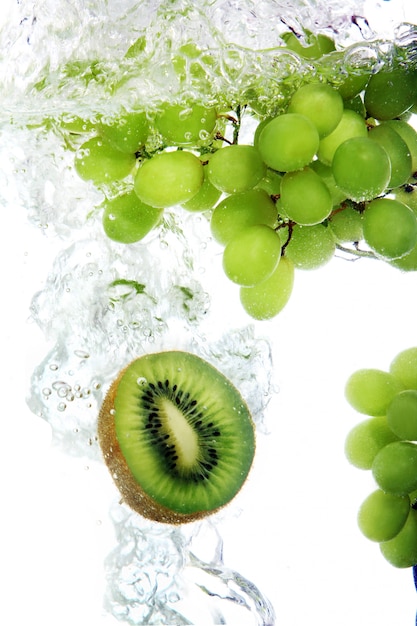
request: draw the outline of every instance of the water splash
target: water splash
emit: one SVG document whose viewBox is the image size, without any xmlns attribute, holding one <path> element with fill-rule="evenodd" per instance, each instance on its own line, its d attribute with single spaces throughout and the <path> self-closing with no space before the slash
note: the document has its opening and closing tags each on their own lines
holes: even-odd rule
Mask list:
<svg viewBox="0 0 417 626">
<path fill-rule="evenodd" d="M 111 511 L 116 530 L 117 546 L 106 559 L 108 587 L 105 604 L 110 613 L 127 624 L 169 624 L 170 626 L 188 624 L 236 624 L 252 626 L 273 626 L 275 619 L 274 611 L 270 603 L 253 583 L 223 564 L 223 544 L 217 525 L 212 521 L 199 522 L 187 531 L 145 522 L 126 509 L 118 506 Z"/>
<path fill-rule="evenodd" d="M 8 184 L 0 186 L 1 201 L 25 209 L 29 220 L 45 233 L 45 243 L 58 236 L 64 243 L 42 290 L 33 297 L 31 314 L 51 347 L 33 372 L 28 406 L 51 425 L 55 444 L 71 455 L 101 461 L 96 435 L 96 416 L 106 388 L 123 364 L 145 352 L 176 346 L 200 354 L 228 376 L 241 391 L 253 413 L 259 431 L 265 430 L 264 417 L 269 398 L 274 391 L 269 342 L 256 336 L 253 327 L 243 326 L 216 336 L 211 328 L 223 328 L 221 320 L 212 321 L 210 299 L 200 271 L 217 254 L 203 217 L 191 219 L 172 210 L 159 230 L 140 243 L 124 247 L 104 239 L 99 208 L 103 195 L 77 178 L 72 166 L 77 139 L 61 132 L 57 119 L 66 114 L 89 118 L 140 105 L 150 111 L 164 100 L 194 97 L 214 103 L 233 103 L 253 92 L 262 100 L 281 105 L 306 74 L 319 71 L 336 81 L 346 67 L 383 63 L 390 58 L 393 43 L 378 39 L 360 1 L 318 0 L 260 0 L 212 0 L 208 2 L 132 0 L 73 2 L 20 0 L 12 9 L 10 20 L 0 33 L 0 75 L 4 89 L 1 94 L 0 121 L 3 158 L 1 175 Z M 129 624 L 200 624 L 203 609 L 208 623 L 275 624 L 274 610 L 255 585 L 224 565 L 221 537 L 221 515 L 183 530 L 145 522 L 118 502 L 110 509 L 118 543 L 106 560 L 108 587 L 105 606 L 112 615 Z M 280 35 L 289 29 L 305 39 L 305 29 L 334 36 L 339 47 L 353 43 L 346 55 L 317 67 L 282 49 Z M 406 59 L 415 62 L 415 29 L 403 24 L 394 36 Z M 182 46 L 197 44 L 197 52 L 190 55 Z"/>
</svg>

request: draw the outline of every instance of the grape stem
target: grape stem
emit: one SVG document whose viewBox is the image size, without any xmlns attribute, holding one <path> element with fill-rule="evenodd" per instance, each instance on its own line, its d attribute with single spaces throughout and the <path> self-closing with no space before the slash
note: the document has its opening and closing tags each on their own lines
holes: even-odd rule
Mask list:
<svg viewBox="0 0 417 626">
<path fill-rule="evenodd" d="M 336 249 L 359 258 L 360 257 L 370 258 L 378 260 L 378 257 L 371 251 L 363 250 L 359 248 L 359 242 L 353 242 L 354 248 L 350 248 L 343 246 L 340 244 L 336 244 Z"/>
</svg>

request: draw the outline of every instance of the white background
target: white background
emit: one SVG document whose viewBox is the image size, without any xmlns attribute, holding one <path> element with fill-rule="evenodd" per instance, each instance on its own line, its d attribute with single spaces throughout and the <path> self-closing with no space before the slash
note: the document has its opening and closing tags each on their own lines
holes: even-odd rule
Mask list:
<svg viewBox="0 0 417 626">
<path fill-rule="evenodd" d="M 369 475 L 348 465 L 342 449 L 347 432 L 361 418 L 344 401 L 343 390 L 346 379 L 354 370 L 365 366 L 387 369 L 392 358 L 401 350 L 416 344 L 417 278 L 371 260 L 349 262 L 336 259 L 323 269 L 297 274 L 294 293 L 288 306 L 274 322 L 257 324 L 257 333 L 273 342 L 275 376 L 281 390 L 271 401 L 267 414 L 270 436 L 259 435 L 255 466 L 237 503 L 222 522 L 226 564 L 251 579 L 274 604 L 278 625 L 297 626 L 309 623 L 324 626 L 412 626 L 417 603 L 410 570 L 397 570 L 386 563 L 376 546 L 362 537 L 356 527 L 356 512 L 361 501 L 374 487 Z M 3 415 L 1 440 L 2 512 L 0 520 L 0 570 L 2 578 L 1 623 L 13 626 L 41 623 L 45 626 L 97 626 L 114 623 L 102 613 L 103 560 L 114 543 L 107 510 L 115 495 L 104 467 L 69 458 L 51 449 L 49 427 L 29 411 L 25 403 L 31 370 L 45 352 L 44 339 L 28 320 L 30 298 L 43 284 L 55 253 L 47 249 L 40 233 L 26 224 L 24 212 L 2 207 L 0 254 L 2 285 L 1 351 L 3 355 L 1 377 Z M 215 261 L 214 266 L 213 316 L 226 329 L 251 321 L 226 302 L 236 302 L 238 295 L 222 275 Z M 390 8 L 401 5 L 392 0 Z"/>
</svg>

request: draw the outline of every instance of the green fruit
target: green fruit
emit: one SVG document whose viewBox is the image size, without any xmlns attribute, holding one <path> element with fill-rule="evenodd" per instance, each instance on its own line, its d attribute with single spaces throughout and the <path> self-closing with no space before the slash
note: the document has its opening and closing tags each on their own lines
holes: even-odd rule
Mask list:
<svg viewBox="0 0 417 626">
<path fill-rule="evenodd" d="M 324 137 L 331 133 L 337 126 L 341 119 L 343 111 L 343 100 L 340 94 L 334 89 L 327 84 L 314 82 L 302 86 L 294 93 L 287 109 L 288 113 L 297 113 L 305 116 L 310 119 L 317 129 L 320 138 Z"/>
<path fill-rule="evenodd" d="M 417 347 L 412 347 L 404 350 L 397 354 L 391 363 L 390 368 L 390 373 L 402 384 L 405 389 L 412 389 L 417 390 Z"/>
<path fill-rule="evenodd" d="M 183 150 L 172 151 L 159 153 L 144 162 L 138 170 L 134 182 L 134 188 L 137 195 L 144 203 L 157 208 L 165 208 L 186 202 L 195 196 L 202 186 L 204 178 L 203 166 L 200 161 L 193 153 Z"/>
<path fill-rule="evenodd" d="M 93 137 L 82 144 L 75 156 L 75 168 L 79 176 L 86 181 L 91 181 L 95 184 L 98 185 L 123 179 L 131 173 L 134 167 L 136 160 L 134 154 L 127 154 L 120 151 L 102 137 Z"/>
<path fill-rule="evenodd" d="M 99 129 L 103 136 L 115 147 L 123 152 L 130 153 L 136 153 L 145 143 L 149 134 L 149 125 L 147 117 L 144 112 L 132 112 L 123 114 L 107 121 L 101 120 L 99 125 Z"/>
<path fill-rule="evenodd" d="M 391 164 L 391 177 L 388 186 L 391 189 L 398 187 L 406 183 L 412 175 L 412 163 L 411 154 L 405 141 L 393 128 L 386 124 L 382 124 L 371 129 L 368 134 L 369 138 L 379 143 L 386 151 L 389 157 Z"/>
<path fill-rule="evenodd" d="M 411 108 L 417 98 L 417 76 L 415 72 L 402 67 L 398 67 L 390 70 L 383 69 L 372 75 L 366 87 L 365 91 L 364 102 L 369 116 L 381 120 L 391 120 L 401 115 Z"/>
<path fill-rule="evenodd" d="M 343 142 L 336 150 L 333 157 L 332 166 L 333 176 L 338 187 L 345 193 L 347 197 L 357 202 L 374 199 L 385 191 L 389 184 L 391 176 L 391 162 L 385 149 L 375 141 L 373 141 L 367 137 L 353 137 Z"/>
<path fill-rule="evenodd" d="M 252 189 L 247 191 L 230 195 L 223 199 L 215 208 L 212 214 L 210 223 L 211 231 L 215 239 L 221 244 L 226 245 L 235 234 L 240 230 L 245 227 L 258 224 L 264 224 L 272 228 L 276 225 L 277 219 L 277 211 L 274 203 L 265 191 L 261 189 Z"/>
<path fill-rule="evenodd" d="M 228 242 L 223 253 L 223 268 L 228 278 L 239 285 L 248 286 L 253 286 L 268 278 L 276 268 L 281 258 L 281 240 L 275 230 L 263 224 L 257 224 L 240 229 Z"/>
<path fill-rule="evenodd" d="M 173 351 L 145 355 L 134 361 L 123 370 L 108 391 L 99 415 L 98 434 L 104 458 L 125 502 L 142 516 L 161 522 L 175 524 L 193 521 L 212 513 L 228 503 L 239 491 L 246 479 L 252 463 L 255 449 L 254 426 L 248 409 L 239 393 L 226 377 L 208 363 L 190 353 Z"/>
<path fill-rule="evenodd" d="M 348 434 L 345 443 L 345 453 L 349 462 L 357 468 L 367 470 L 371 469 L 374 459 L 378 452 L 387 444 L 399 440 L 389 427 L 385 416 L 378 416 L 363 421 L 354 426 Z"/>
<path fill-rule="evenodd" d="M 371 416 L 382 416 L 386 414 L 387 407 L 395 395 L 397 393 L 403 389 L 402 385 L 393 375 L 381 370 L 375 369 L 360 369 L 353 373 L 349 378 L 346 384 L 345 391 L 346 398 L 350 405 L 359 412 Z"/>
<path fill-rule="evenodd" d="M 393 539 L 380 543 L 380 550 L 389 563 L 398 568 L 406 568 L 411 567 L 417 564 L 417 511 L 410 509 L 408 517 L 403 527 L 397 535 Z"/>
<path fill-rule="evenodd" d="M 366 208 L 363 215 L 363 235 L 366 242 L 377 254 L 387 259 L 393 259 L 400 258 L 411 251 L 417 243 L 417 220 L 416 216 L 408 206 L 396 200 L 387 198 L 379 198 L 371 202 Z"/>
<path fill-rule="evenodd" d="M 372 466 L 372 472 L 375 480 L 379 486 L 383 491 L 397 495 L 405 495 L 417 489 L 417 444 L 405 441 L 395 441 L 384 446 L 375 457 Z"/>
<path fill-rule="evenodd" d="M 215 108 L 209 108 L 192 102 L 181 104 L 165 104 L 162 110 L 156 117 L 154 121 L 156 128 L 161 134 L 163 139 L 168 145 L 191 146 L 196 146 L 206 143 L 212 134 L 217 120 L 217 114 Z"/>
<path fill-rule="evenodd" d="M 402 496 L 398 496 L 386 493 L 381 490 L 376 490 L 363 502 L 359 510 L 358 517 L 358 524 L 361 531 L 368 539 L 379 542 L 389 540 L 396 536 L 405 524 L 410 510 L 410 500 L 408 495 Z"/>
<path fill-rule="evenodd" d="M 294 264 L 286 256 L 282 257 L 273 273 L 268 278 L 253 287 L 240 287 L 240 299 L 244 309 L 253 318 L 259 320 L 266 320 L 275 317 L 286 305 L 291 295 L 294 281 Z"/>
<path fill-rule="evenodd" d="M 306 40 L 307 45 L 303 45 L 294 32 L 287 32 L 282 34 L 281 36 L 288 48 L 296 53 L 303 58 L 310 59 L 316 59 L 335 50 L 335 44 L 333 40 L 327 36 L 322 34 L 314 35 L 309 31 L 305 31 L 307 42 Z"/>
<path fill-rule="evenodd" d="M 295 113 L 286 113 L 271 120 L 265 125 L 260 133 L 257 145 L 262 158 L 268 167 L 281 172 L 294 171 L 302 168 L 311 162 L 319 146 L 319 134 L 314 124 L 306 116 Z"/>
<path fill-rule="evenodd" d="M 412 441 L 417 441 L 417 390 L 412 389 L 408 389 L 396 394 L 387 409 L 387 420 L 390 427 L 399 438 Z"/>
<path fill-rule="evenodd" d="M 143 238 L 157 225 L 160 220 L 163 210 L 149 206 L 141 202 L 134 191 L 126 193 L 109 200 L 106 200 L 103 204 L 104 209 L 102 221 L 104 230 L 107 236 L 111 239 L 118 242 L 127 244 L 137 242 Z"/>
<path fill-rule="evenodd" d="M 266 172 L 266 168 L 257 149 L 253 146 L 249 145 L 229 145 L 218 150 L 211 156 L 206 167 L 208 179 L 215 187 L 221 191 L 229 194 L 242 192 L 253 188 L 264 176 Z"/>
</svg>

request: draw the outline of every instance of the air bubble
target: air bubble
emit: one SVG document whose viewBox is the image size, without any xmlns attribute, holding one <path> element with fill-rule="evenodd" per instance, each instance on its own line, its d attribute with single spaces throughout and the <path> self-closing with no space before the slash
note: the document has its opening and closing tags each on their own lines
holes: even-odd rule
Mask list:
<svg viewBox="0 0 417 626">
<path fill-rule="evenodd" d="M 56 364 L 50 364 L 49 367 L 50 370 L 53 371 L 57 371 L 59 368 L 60 367 Z"/>
<path fill-rule="evenodd" d="M 82 350 L 78 350 L 78 349 L 74 351 L 74 354 L 79 357 L 83 359 L 87 359 L 90 357 L 89 353 L 86 352 Z"/>
<path fill-rule="evenodd" d="M 189 106 L 188 108 L 186 108 L 181 111 L 180 110 L 179 116 L 178 116 L 180 120 L 186 120 L 191 114 L 192 116 L 192 110 Z"/>
<path fill-rule="evenodd" d="M 63 412 L 64 412 L 66 408 L 66 404 L 64 402 L 60 402 L 57 406 L 58 411 Z"/>
<path fill-rule="evenodd" d="M 42 394 L 47 397 L 51 395 L 52 392 L 50 388 L 43 388 L 42 390 Z"/>
</svg>

